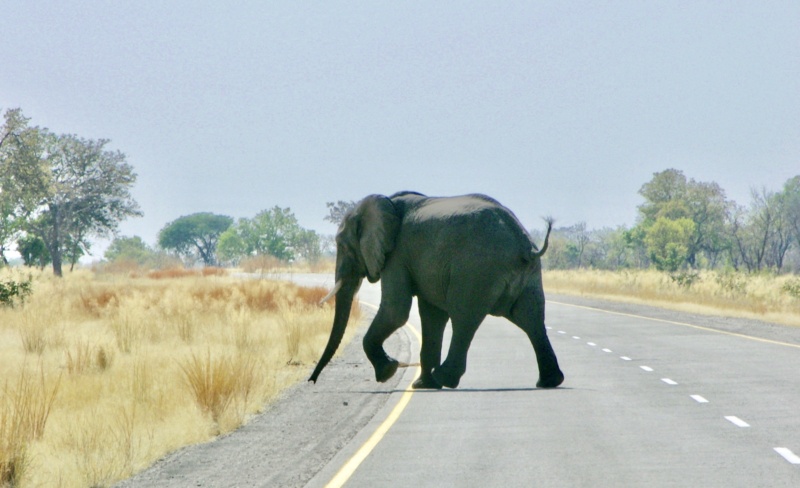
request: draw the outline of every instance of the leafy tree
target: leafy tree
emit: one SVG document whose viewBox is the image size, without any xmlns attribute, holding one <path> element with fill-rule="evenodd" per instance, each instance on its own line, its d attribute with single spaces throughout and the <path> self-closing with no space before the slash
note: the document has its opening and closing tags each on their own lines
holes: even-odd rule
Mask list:
<svg viewBox="0 0 800 488">
<path fill-rule="evenodd" d="M 223 215 L 219 215 L 207 212 L 203 212 L 180 217 L 166 225 L 159 233 L 158 242 L 163 249 L 173 250 L 180 255 L 190 259 L 197 255 L 207 265 L 214 265 L 217 261 L 216 254 L 219 237 L 233 224 L 233 218 Z"/>
<path fill-rule="evenodd" d="M 131 166 L 125 162 L 125 155 L 118 151 L 105 150 L 108 140 L 86 140 L 73 135 L 56 136 L 43 130 L 37 147 L 38 157 L 46 162 L 49 171 L 46 189 L 28 214 L 37 213 L 37 218 L 28 220 L 26 230 L 42 239 L 45 243 L 51 256 L 54 275 L 61 276 L 64 257 L 73 264 L 82 253 L 88 253 L 88 239 L 90 235 L 105 237 L 115 232 L 120 221 L 128 217 L 142 215 L 129 192 L 136 178 Z"/>
<path fill-rule="evenodd" d="M 357 205 L 357 202 L 353 201 L 344 201 L 340 200 L 335 203 L 330 201 L 326 203 L 329 213 L 324 219 L 338 226 L 343 220 L 345 215 Z"/>
<path fill-rule="evenodd" d="M 294 259 L 296 239 L 301 230 L 296 218 L 289 208 L 283 208 L 276 206 L 271 209 L 260 211 L 253 219 L 241 218 L 223 237 L 224 244 L 220 252 L 230 260 L 247 256 L 264 255 L 270 255 L 280 260 L 287 261 Z"/>
<path fill-rule="evenodd" d="M 645 242 L 650 258 L 657 269 L 661 271 L 675 272 L 686 262 L 689 252 L 689 247 L 695 227 L 693 221 L 687 218 L 671 219 L 661 216 L 649 229 L 645 238 Z"/>
<path fill-rule="evenodd" d="M 728 245 L 726 229 L 726 220 L 732 204 L 726 199 L 724 190 L 715 183 L 698 182 L 692 179 L 687 179 L 680 170 L 669 169 L 659 173 L 655 173 L 652 180 L 644 184 L 639 192 L 645 198 L 645 202 L 639 206 L 640 220 L 639 225 L 646 235 L 649 229 L 660 217 L 672 220 L 689 219 L 694 225 L 692 233 L 686 243 L 686 260 L 693 267 L 698 265 L 698 258 L 701 253 L 711 262 L 715 262 Z"/>
<path fill-rule="evenodd" d="M 141 237 L 137 236 L 130 237 L 122 236 L 113 240 L 104 254 L 104 258 L 109 261 L 130 261 L 142 266 L 148 265 L 152 262 L 155 253 L 153 249 L 143 241 Z"/>
<path fill-rule="evenodd" d="M 318 261 L 322 257 L 321 242 L 321 238 L 315 231 L 308 229 L 300 229 L 298 233 L 295 236 L 293 248 L 296 252 L 297 257 L 313 263 Z"/>
<path fill-rule="evenodd" d="M 33 267 L 35 266 L 44 269 L 51 261 L 50 255 L 44 241 L 37 237 L 32 235 L 28 235 L 17 239 L 17 250 L 22 257 L 25 266 Z"/>
<path fill-rule="evenodd" d="M 240 219 L 220 237 L 219 251 L 221 258 L 230 261 L 236 261 L 243 257 L 261 255 L 270 255 L 283 261 L 291 261 L 299 258 L 314 261 L 320 257 L 320 238 L 314 231 L 302 228 L 290 208 L 283 208 L 276 206 L 270 209 L 261 211 L 252 219 L 244 218 Z"/>
<path fill-rule="evenodd" d="M 40 157 L 42 143 L 47 130 L 29 126 L 29 119 L 24 116 L 19 108 L 5 111 L 3 124 L 0 128 L 0 264 L 7 264 L 5 253 L 9 245 L 23 232 L 27 218 L 37 207 L 38 203 L 46 192 L 49 184 L 49 169 L 44 159 Z"/>
</svg>

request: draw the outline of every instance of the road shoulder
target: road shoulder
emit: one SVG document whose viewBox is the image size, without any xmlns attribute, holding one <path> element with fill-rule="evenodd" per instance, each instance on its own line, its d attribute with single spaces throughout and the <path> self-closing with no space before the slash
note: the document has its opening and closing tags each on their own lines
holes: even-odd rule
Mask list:
<svg viewBox="0 0 800 488">
<path fill-rule="evenodd" d="M 548 294 L 547 299 L 551 301 L 599 309 L 625 314 L 637 315 L 660 320 L 689 324 L 735 334 L 741 334 L 771 341 L 783 342 L 800 346 L 800 327 L 742 318 L 697 314 L 644 305 L 598 299 L 584 296 L 553 294 Z"/>
</svg>

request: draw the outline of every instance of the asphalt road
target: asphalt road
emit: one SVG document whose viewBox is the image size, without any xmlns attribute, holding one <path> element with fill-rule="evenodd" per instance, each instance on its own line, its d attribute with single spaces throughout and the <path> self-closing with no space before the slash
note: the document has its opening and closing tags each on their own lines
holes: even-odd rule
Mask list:
<svg viewBox="0 0 800 488">
<path fill-rule="evenodd" d="M 122 486 L 181 486 L 514 487 L 663 487 L 667 486 L 758 487 L 800 486 L 800 438 L 800 329 L 746 321 L 698 316 L 645 307 L 548 296 L 547 319 L 550 337 L 567 380 L 560 389 L 536 390 L 537 372 L 533 350 L 523 332 L 503 319 L 489 317 L 480 328 L 470 351 L 468 369 L 457 390 L 407 392 L 417 368 L 403 368 L 389 384 L 376 384 L 357 341 L 327 367 L 316 385 L 298 385 L 272 408 L 239 431 L 213 443 L 192 447 L 171 456 Z M 408 328 L 392 337 L 386 349 L 402 361 L 417 362 L 419 344 Z M 379 303 L 379 286 L 365 284 L 359 296 L 366 305 Z M 295 276 L 295 281 L 331 287 L 331 278 Z M 419 329 L 419 317 L 413 312 L 409 324 Z"/>
<path fill-rule="evenodd" d="M 399 486 L 408 487 L 543 487 L 662 486 L 755 487 L 800 486 L 800 433 L 800 348 L 796 330 L 784 328 L 787 345 L 773 342 L 780 338 L 758 339 L 739 336 L 743 327 L 723 320 L 720 328 L 713 320 L 688 316 L 704 328 L 691 327 L 683 315 L 673 324 L 675 313 L 662 312 L 659 320 L 572 305 L 550 299 L 547 314 L 550 338 L 567 378 L 562 388 L 551 390 L 535 389 L 537 374 L 533 351 L 522 331 L 503 319 L 489 317 L 480 328 L 469 354 L 468 370 L 457 390 L 414 393 L 399 418 L 344 484 L 349 487 Z M 309 486 L 326 486 L 344 462 L 352 457 L 397 401 L 393 398 L 371 424 L 310 482 Z M 408 385 L 412 374 L 409 370 L 400 385 Z M 366 293 L 361 300 L 379 302 Z M 412 315 L 411 324 L 419 327 L 418 317 Z"/>
</svg>

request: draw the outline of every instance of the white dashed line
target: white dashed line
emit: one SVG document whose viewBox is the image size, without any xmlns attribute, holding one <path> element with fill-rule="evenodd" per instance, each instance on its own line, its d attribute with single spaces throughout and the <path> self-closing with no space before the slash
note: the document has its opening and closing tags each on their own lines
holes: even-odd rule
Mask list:
<svg viewBox="0 0 800 488">
<path fill-rule="evenodd" d="M 746 427 L 750 427 L 750 425 L 746 422 L 735 416 L 725 416 L 724 418 L 735 425 L 742 428 Z"/>
<path fill-rule="evenodd" d="M 677 385 L 678 383 L 673 380 L 669 378 L 662 378 L 661 381 L 669 385 Z"/>
<path fill-rule="evenodd" d="M 790 449 L 783 447 L 777 447 L 773 449 L 790 463 L 795 465 L 800 464 L 800 457 L 794 454 Z"/>
<path fill-rule="evenodd" d="M 573 339 L 578 340 L 581 338 L 578 336 L 572 336 Z"/>
<path fill-rule="evenodd" d="M 558 331 L 558 334 L 564 334 L 567 332 L 563 331 Z"/>
<path fill-rule="evenodd" d="M 647 372 L 652 372 L 654 371 L 651 367 L 642 365 L 644 366 L 640 366 L 641 369 Z"/>
<path fill-rule="evenodd" d="M 604 352 L 609 353 L 613 352 L 609 349 L 605 348 L 601 350 Z"/>
<path fill-rule="evenodd" d="M 548 326 L 546 326 L 547 331 L 548 330 L 552 330 L 552 327 Z"/>
<path fill-rule="evenodd" d="M 690 395 L 690 397 L 694 400 L 699 403 L 709 403 L 709 401 L 702 396 L 700 395 Z"/>
<path fill-rule="evenodd" d="M 595 347 L 596 345 L 596 343 L 592 342 L 587 342 L 587 346 L 588 345 L 592 347 Z"/>
<path fill-rule="evenodd" d="M 621 359 L 625 361 L 631 361 L 631 358 L 626 356 L 620 356 L 620 360 Z"/>
</svg>

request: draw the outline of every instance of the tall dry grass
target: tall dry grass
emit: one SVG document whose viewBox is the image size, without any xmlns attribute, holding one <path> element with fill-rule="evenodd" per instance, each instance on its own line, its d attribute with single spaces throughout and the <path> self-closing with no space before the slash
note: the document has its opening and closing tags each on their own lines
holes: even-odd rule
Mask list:
<svg viewBox="0 0 800 488">
<path fill-rule="evenodd" d="M 333 307 L 316 305 L 328 290 L 303 288 L 288 283 L 231 278 L 218 271 L 204 273 L 175 271 L 150 276 L 91 272 L 83 269 L 58 280 L 45 273 L 34 277 L 34 292 L 22 307 L 0 308 L 0 378 L 10 378 L 0 386 L 0 485 L 81 487 L 105 486 L 129 476 L 175 448 L 207 440 L 237 427 L 289 385 L 305 378 L 327 341 L 333 317 Z"/>
<path fill-rule="evenodd" d="M 704 271 L 673 276 L 653 270 L 633 270 L 613 271 L 591 270 L 549 270 L 544 273 L 543 279 L 546 292 L 589 296 L 611 300 L 655 305 L 695 313 L 751 318 L 790 325 L 800 325 L 800 278 L 792 275 L 777 276 L 769 274 L 758 274 L 754 275 L 738 272 Z"/>
</svg>

